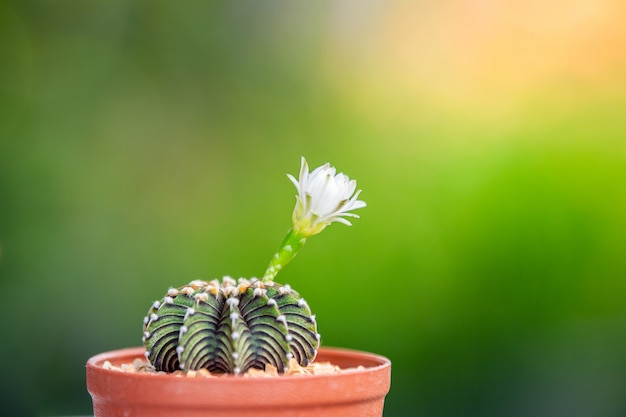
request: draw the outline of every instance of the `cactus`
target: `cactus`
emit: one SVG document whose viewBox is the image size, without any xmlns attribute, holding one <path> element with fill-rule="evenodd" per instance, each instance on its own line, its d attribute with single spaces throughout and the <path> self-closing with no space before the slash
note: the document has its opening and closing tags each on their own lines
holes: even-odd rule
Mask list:
<svg viewBox="0 0 626 417">
<path fill-rule="evenodd" d="M 319 343 L 315 319 L 304 299 L 287 285 L 240 278 L 237 282 L 228 276 L 220 281 L 194 281 L 178 289 L 170 289 L 163 299 L 154 303 L 144 321 L 144 343 L 147 350 L 146 355 L 157 371 L 171 372 L 181 369 L 186 371 L 204 368 L 215 373 L 244 373 L 251 368 L 265 369 L 266 365 L 273 365 L 280 374 L 286 370 L 290 359 L 295 359 L 300 366 L 306 366 L 314 359 Z"/>
<path fill-rule="evenodd" d="M 209 281 L 196 280 L 183 287 L 170 289 L 162 299 L 154 302 L 144 320 L 143 331 L 143 342 L 146 348 L 146 357 L 157 371 L 171 372 L 206 369 L 213 373 L 243 374 L 251 368 L 264 369 L 271 365 L 280 373 L 286 372 L 290 361 L 295 361 L 301 366 L 306 366 L 315 358 L 320 341 L 315 318 L 305 300 L 289 286 L 274 282 L 274 278 L 283 267 L 292 260 L 310 237 L 319 233 L 332 222 L 351 224 L 345 217 L 359 217 L 349 211 L 366 206 L 363 201 L 357 200 L 360 190 L 355 193 L 356 182 L 342 173 L 335 175 L 335 169 L 328 164 L 321 166 L 309 173 L 306 161 L 302 158 L 299 180 L 287 175 L 299 191 L 292 217 L 292 226 L 277 252 L 272 258 L 262 278 L 240 279 L 236 281 L 230 277 Z"/>
</svg>

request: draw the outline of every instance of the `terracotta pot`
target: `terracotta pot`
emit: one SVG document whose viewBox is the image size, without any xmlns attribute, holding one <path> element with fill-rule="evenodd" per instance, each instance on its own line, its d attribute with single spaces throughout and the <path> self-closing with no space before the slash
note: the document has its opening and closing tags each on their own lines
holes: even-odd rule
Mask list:
<svg viewBox="0 0 626 417">
<path fill-rule="evenodd" d="M 390 387 L 391 363 L 387 358 L 369 353 L 335 348 L 320 348 L 316 361 L 330 362 L 343 368 L 365 368 L 331 375 L 282 376 L 270 378 L 247 378 L 228 375 L 217 378 L 193 378 L 141 373 L 129 373 L 105 369 L 101 366 L 106 360 L 116 367 L 126 363 L 132 363 L 135 358 L 143 358 L 144 348 L 130 348 L 100 354 L 89 359 L 86 366 L 87 388 L 92 397 L 95 417 L 198 417 L 202 416 L 221 417 L 237 417 L 241 416 L 272 417 L 288 416 L 293 417 L 382 417 L 384 398 Z"/>
</svg>

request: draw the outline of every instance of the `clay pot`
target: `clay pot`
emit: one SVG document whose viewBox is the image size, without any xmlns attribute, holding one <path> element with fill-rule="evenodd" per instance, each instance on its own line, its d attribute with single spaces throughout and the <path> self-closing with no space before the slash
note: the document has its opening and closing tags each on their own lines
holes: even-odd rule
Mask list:
<svg viewBox="0 0 626 417">
<path fill-rule="evenodd" d="M 92 397 L 95 417 L 237 417 L 241 416 L 272 417 L 382 417 L 384 398 L 390 387 L 391 363 L 387 358 L 369 353 L 335 348 L 320 348 L 316 362 L 330 362 L 342 368 L 365 368 L 329 375 L 280 376 L 269 378 L 246 378 L 229 375 L 215 378 L 194 378 L 144 373 L 131 373 L 105 369 L 101 366 L 106 360 L 115 366 L 132 363 L 135 358 L 144 358 L 144 348 L 130 348 L 100 354 L 89 359 L 86 366 L 87 388 Z"/>
</svg>

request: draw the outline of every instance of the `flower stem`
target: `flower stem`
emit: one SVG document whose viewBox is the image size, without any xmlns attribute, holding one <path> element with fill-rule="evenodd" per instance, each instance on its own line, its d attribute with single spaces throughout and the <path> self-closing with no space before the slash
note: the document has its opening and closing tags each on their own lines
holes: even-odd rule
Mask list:
<svg viewBox="0 0 626 417">
<path fill-rule="evenodd" d="M 271 282 L 281 269 L 293 259 L 298 251 L 301 249 L 306 242 L 306 238 L 302 233 L 295 232 L 293 228 L 288 231 L 288 232 L 278 250 L 272 258 L 268 266 L 262 279 L 263 282 Z"/>
</svg>

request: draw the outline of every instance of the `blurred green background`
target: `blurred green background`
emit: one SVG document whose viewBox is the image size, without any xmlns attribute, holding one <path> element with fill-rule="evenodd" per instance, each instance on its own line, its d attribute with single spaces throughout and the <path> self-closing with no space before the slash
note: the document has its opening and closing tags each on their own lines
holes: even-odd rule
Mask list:
<svg viewBox="0 0 626 417">
<path fill-rule="evenodd" d="M 352 228 L 334 225 L 312 241 L 278 277 L 302 293 L 317 314 L 323 344 L 378 352 L 393 359 L 393 380 L 384 416 L 552 416 L 626 416 L 626 89 L 626 6 L 620 0 L 532 2 L 447 0 L 442 2 L 304 1 L 26 1 L 0 1 L 0 334 L 2 415 L 12 416 L 90 414 L 92 406 L 84 384 L 84 362 L 95 353 L 140 344 L 142 316 L 167 288 L 200 278 L 261 275 L 289 225 L 295 190 L 284 174 L 298 172 L 300 155 L 315 167 L 327 161 L 357 180 L 367 205 Z"/>
</svg>

